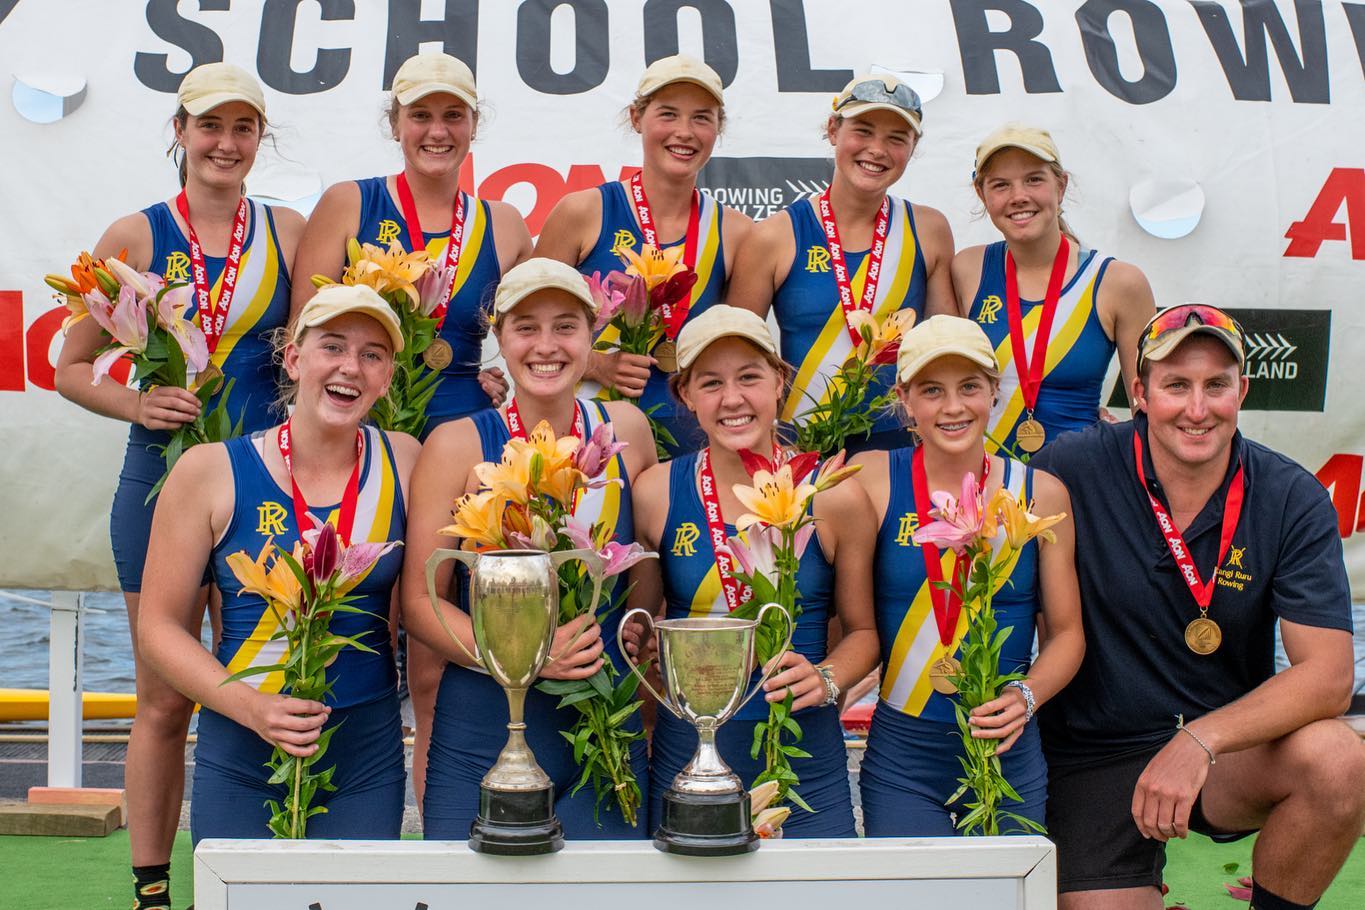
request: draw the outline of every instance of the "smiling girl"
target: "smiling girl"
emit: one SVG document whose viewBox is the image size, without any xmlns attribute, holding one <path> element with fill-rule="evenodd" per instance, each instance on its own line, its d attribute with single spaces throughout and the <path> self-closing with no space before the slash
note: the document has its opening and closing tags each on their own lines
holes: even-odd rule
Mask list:
<svg viewBox="0 0 1365 910">
<path fill-rule="evenodd" d="M 697 272 L 698 280 L 675 325 L 647 357 L 614 351 L 594 352 L 585 378 L 633 398 L 673 435 L 676 444 L 664 444 L 670 454 L 693 451 L 702 443 L 694 419 L 667 394 L 668 375 L 676 370 L 676 336 L 682 326 L 720 300 L 736 254 L 753 223 L 745 214 L 716 202 L 708 193 L 697 188 L 697 177 L 710 157 L 726 120 L 721 79 L 707 64 L 682 54 L 656 60 L 644 72 L 627 112 L 631 128 L 640 135 L 643 160 L 640 172 L 628 179 L 569 194 L 552 211 L 537 242 L 537 254 L 569 263 L 586 275 L 623 268 L 622 249 L 638 251 L 645 242 L 659 248 L 684 246 L 683 262 Z M 608 326 L 599 341 L 611 345 L 615 331 Z"/>
<path fill-rule="evenodd" d="M 963 250 L 953 259 L 952 270 L 960 313 L 980 324 L 993 344 L 1001 370 L 1001 389 L 988 426 L 987 445 L 992 453 L 999 447 L 1025 457 L 1065 430 L 1087 427 L 1099 419 L 1101 385 L 1117 347 L 1125 390 L 1131 387 L 1139 331 L 1155 311 L 1152 291 L 1141 270 L 1085 247 L 1064 221 L 1061 208 L 1070 180 L 1049 132 L 1012 123 L 994 132 L 977 148 L 973 184 L 989 218 L 1005 239 Z"/>
<path fill-rule="evenodd" d="M 434 549 L 452 545 L 438 530 L 450 523 L 452 506 L 459 497 L 480 487 L 474 468 L 482 461 L 498 462 L 513 433 L 524 439 L 541 421 L 548 421 L 558 439 L 572 435 L 586 441 L 606 421 L 627 447 L 609 460 L 599 479 L 619 481 L 582 496 L 573 513 L 585 527 L 600 522 L 613 529 L 613 539 L 627 545 L 634 540 L 631 506 L 633 478 L 656 459 L 645 416 L 627 402 L 599 402 L 576 398 L 575 390 L 588 364 L 596 305 L 584 277 L 563 262 L 535 257 L 507 272 L 493 302 L 493 329 L 515 391 L 508 403 L 438 427 L 428 438 L 413 476 L 414 493 L 404 570 L 403 607 L 410 634 L 447 660 L 437 698 L 423 806 L 424 831 L 427 839 L 466 839 L 479 808 L 479 786 L 506 741 L 507 700 L 493 677 L 470 668 L 470 658 L 448 639 L 427 595 L 423 566 Z M 532 688 L 525 696 L 526 740 L 556 789 L 555 811 L 568 838 L 628 838 L 644 836 L 644 825 L 629 826 L 609 800 L 597 812 L 592 786 L 573 794 L 580 772 L 571 744 L 561 735 L 578 717 L 574 707 L 558 708 L 559 698 Z M 614 642 L 618 611 L 602 627 L 588 614 L 557 629 L 542 679 L 585 679 L 601 668 L 605 650 L 624 671 Z M 437 575 L 437 590 L 447 594 L 438 607 L 470 653 L 475 648 L 469 614 L 460 602 L 459 585 L 448 561 Z M 631 764 L 642 790 L 648 786 L 645 747 L 641 740 L 632 751 Z"/>
<path fill-rule="evenodd" d="M 114 221 L 95 246 L 93 256 L 103 259 L 127 251 L 126 262 L 138 270 L 159 273 L 168 281 L 194 284 L 194 322 L 205 329 L 212 365 L 234 382 L 226 404 L 235 422 L 239 415 L 247 433 L 270 425 L 276 384 L 269 334 L 289 318 L 290 266 L 304 223 L 298 212 L 254 203 L 243 194 L 266 127 L 264 94 L 253 77 L 232 64 L 212 63 L 192 69 L 181 82 L 173 124 L 181 190 L 176 197 Z M 110 534 L 132 634 L 138 709 L 130 736 L 125 774 L 136 907 L 168 906 L 168 866 L 183 795 L 184 744 L 193 705 L 146 668 L 137 645 L 139 601 L 154 505 L 146 498 L 166 468 L 161 450 L 171 432 L 200 414 L 199 400 L 187 390 L 167 387 L 134 388 L 111 381 L 92 384 L 92 363 L 105 338 L 93 318 L 72 325 L 56 364 L 56 388 L 63 396 L 96 413 L 132 424 L 110 518 Z M 222 315 L 221 333 L 211 332 L 217 313 Z M 198 598 L 197 630 L 206 594 Z"/>
<path fill-rule="evenodd" d="M 728 568 L 730 560 L 716 553 L 713 534 L 735 537 L 734 521 L 745 512 L 732 487 L 752 484 L 740 455 L 743 449 L 771 459 L 777 446 L 774 425 L 789 372 L 763 320 L 751 312 L 721 304 L 686 326 L 679 337 L 679 372 L 671 383 L 680 400 L 695 416 L 707 439 L 706 447 L 650 469 L 640 479 L 634 500 L 636 527 L 642 546 L 659 552 L 659 561 L 640 563 L 631 605 L 662 613 L 669 619 L 727 615 L 744 595 Z M 855 837 L 844 746 L 836 703 L 838 693 L 869 673 L 876 661 L 871 589 L 872 514 L 866 496 L 856 483 L 843 483 L 814 497 L 815 529 L 800 560 L 796 581 L 801 609 L 790 649 L 780 659 L 780 670 L 766 683 L 766 701 L 781 701 L 791 691 L 795 715 L 804 733 L 800 745 L 811 757 L 791 761 L 801 781 L 798 791 L 815 812 L 797 809 L 782 830 L 793 837 Z M 652 744 L 651 811 L 654 826 L 663 821 L 664 793 L 697 749 L 696 728 L 666 711 L 659 711 Z M 764 769 L 763 760 L 750 757 L 755 725 L 769 716 L 767 702 L 757 697 L 717 731 L 717 745 L 724 760 L 747 785 Z M 837 614 L 844 634 L 837 647 L 827 654 L 828 625 Z"/>
<path fill-rule="evenodd" d="M 860 778 L 865 833 L 869 836 L 947 836 L 955 833 L 952 815 L 966 815 L 964 800 L 944 802 L 959 787 L 961 746 L 952 698 L 957 690 L 950 680 L 969 618 L 960 601 L 936 583 L 953 577 L 956 556 L 913 541 L 913 530 L 929 524 L 932 491 L 960 491 L 969 472 L 985 501 L 1004 487 L 1032 512 L 1049 515 L 1071 511 L 1067 491 L 1055 477 L 1003 456 L 987 454 L 983 436 L 1000 377 L 992 346 L 978 325 L 956 316 L 938 315 L 914 327 L 902 339 L 898 355 L 896 394 L 922 439 L 919 446 L 861 453 L 854 461 L 865 465 L 859 477 L 870 496 L 879 527 L 875 547 L 876 620 L 883 670 L 879 702 L 873 717 Z M 1003 808 L 1043 825 L 1047 793 L 1046 770 L 1037 725 L 1029 723 L 1035 710 L 1063 688 L 1077 670 L 1085 649 L 1074 560 L 1074 524 L 1069 518 L 1056 526 L 1056 543 L 1030 542 L 1017 552 L 993 601 L 1001 629 L 1011 627 L 1000 657 L 1000 673 L 1023 672 L 1026 677 L 972 712 L 972 736 L 1001 740 L 997 751 L 1004 774 L 1023 802 L 1006 801 Z M 1036 623 L 1040 638 L 1037 659 L 1029 664 Z M 993 544 L 1000 551 L 1003 529 Z"/>
<path fill-rule="evenodd" d="M 939 211 L 888 194 L 891 187 L 901 179 L 923 133 L 921 101 L 913 89 L 890 75 L 855 77 L 834 100 L 824 131 L 834 153 L 834 173 L 827 191 L 797 202 L 762 222 L 742 249 L 728 301 L 765 316 L 773 309 L 781 332 L 781 355 L 796 373 L 780 417 L 787 422 L 825 397 L 826 384 L 851 352 L 856 334 L 846 317 L 854 309 L 870 310 L 878 317 L 907 308 L 924 315 L 955 310 L 949 268 L 953 253 L 953 237 L 947 221 Z M 908 437 L 895 414 L 879 415 L 868 437 L 849 440 L 849 452 L 906 444 Z M 885 393 L 890 382 L 874 382 L 868 398 Z"/>
</svg>

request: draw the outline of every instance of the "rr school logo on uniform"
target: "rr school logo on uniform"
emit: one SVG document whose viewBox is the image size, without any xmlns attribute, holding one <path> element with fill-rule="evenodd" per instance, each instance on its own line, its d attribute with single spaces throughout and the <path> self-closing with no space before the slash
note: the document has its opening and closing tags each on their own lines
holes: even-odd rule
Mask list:
<svg viewBox="0 0 1365 910">
<path fill-rule="evenodd" d="M 1238 591 L 1243 591 L 1246 585 L 1254 580 L 1252 575 L 1247 571 L 1243 561 L 1248 547 L 1234 547 L 1229 548 L 1227 560 L 1223 567 L 1217 570 L 1217 582 L 1220 586 L 1232 588 Z"/>
<path fill-rule="evenodd" d="M 382 219 L 378 227 L 377 242 L 380 245 L 387 246 L 399 238 L 401 229 L 399 224 L 391 219 Z"/>
<path fill-rule="evenodd" d="M 701 534 L 699 528 L 695 523 L 685 522 L 676 529 L 672 550 L 672 555 L 679 557 L 692 556 L 696 554 L 695 544 Z"/>
<path fill-rule="evenodd" d="M 190 282 L 190 260 L 187 254 L 181 251 L 175 251 L 167 256 L 163 278 L 167 283 L 184 282 Z"/>
<path fill-rule="evenodd" d="M 615 233 L 611 249 L 611 252 L 618 257 L 624 259 L 624 251 L 634 251 L 636 243 L 636 237 L 630 230 L 624 229 L 618 229 Z"/>
<path fill-rule="evenodd" d="M 286 531 L 284 523 L 288 513 L 283 505 L 274 501 L 266 501 L 257 507 L 259 520 L 257 530 L 259 534 L 276 535 L 284 535 Z"/>
<path fill-rule="evenodd" d="M 977 320 L 980 323 L 987 323 L 992 324 L 996 323 L 999 313 L 1004 303 L 998 295 L 990 295 L 982 299 L 980 311 Z"/>
<path fill-rule="evenodd" d="M 706 189 L 718 203 L 732 207 L 757 220 L 767 217 L 804 197 L 821 192 L 828 186 L 832 178 L 832 162 L 824 158 L 764 157 L 730 158 L 713 156 L 699 174 L 698 185 Z"/>
<path fill-rule="evenodd" d="M 829 272 L 831 258 L 827 247 L 820 245 L 813 245 L 808 248 L 805 271 L 809 273 L 818 273 Z"/>
<path fill-rule="evenodd" d="M 898 546 L 913 546 L 913 534 L 918 528 L 918 515 L 913 512 L 906 512 L 900 517 L 895 541 Z"/>
</svg>

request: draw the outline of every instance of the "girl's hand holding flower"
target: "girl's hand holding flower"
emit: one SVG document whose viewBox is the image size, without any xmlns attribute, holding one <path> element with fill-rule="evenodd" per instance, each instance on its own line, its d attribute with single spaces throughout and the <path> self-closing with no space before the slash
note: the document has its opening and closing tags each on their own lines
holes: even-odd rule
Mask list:
<svg viewBox="0 0 1365 910">
<path fill-rule="evenodd" d="M 995 750 L 996 756 L 1005 753 L 1022 734 L 1028 719 L 1026 698 L 1017 687 L 1006 687 L 999 696 L 979 706 L 971 711 L 968 721 L 972 728 L 972 737 L 980 739 L 1001 739 Z"/>
<path fill-rule="evenodd" d="M 568 623 L 558 627 L 550 647 L 550 658 L 541 671 L 541 678 L 568 680 L 586 679 L 603 667 L 602 652 L 601 627 L 592 614 L 582 614 Z"/>
<path fill-rule="evenodd" d="M 774 659 L 781 670 L 773 675 L 764 685 L 765 701 L 770 703 L 784 701 L 790 689 L 794 699 L 791 708 L 793 713 L 823 704 L 826 697 L 826 690 L 819 673 L 806 656 L 794 650 L 787 650 Z"/>
<path fill-rule="evenodd" d="M 291 755 L 303 757 L 313 754 L 317 749 L 316 742 L 332 709 L 319 702 L 282 695 L 255 692 L 250 707 L 250 726 L 261 738 Z"/>
<path fill-rule="evenodd" d="M 139 396 L 137 413 L 134 421 L 149 430 L 174 430 L 194 420 L 201 413 L 201 403 L 197 396 L 183 388 L 161 385 L 149 389 Z"/>
</svg>

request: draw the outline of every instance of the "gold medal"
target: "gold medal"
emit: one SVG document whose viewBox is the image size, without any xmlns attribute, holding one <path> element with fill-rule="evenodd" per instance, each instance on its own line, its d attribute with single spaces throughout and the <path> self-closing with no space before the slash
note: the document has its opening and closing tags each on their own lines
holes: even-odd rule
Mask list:
<svg viewBox="0 0 1365 910">
<path fill-rule="evenodd" d="M 1188 623 L 1184 635 L 1187 646 L 1194 652 L 1201 655 L 1210 655 L 1220 647 L 1222 639 L 1221 629 L 1216 622 L 1206 616 L 1201 616 Z"/>
<path fill-rule="evenodd" d="M 652 353 L 660 370 L 667 373 L 672 373 L 678 371 L 677 352 L 677 347 L 675 342 L 665 339 L 655 346 Z"/>
<path fill-rule="evenodd" d="M 1041 423 L 1030 417 L 1018 424 L 1015 432 L 1017 447 L 1027 453 L 1035 453 L 1041 449 L 1046 439 L 1046 431 Z"/>
<path fill-rule="evenodd" d="M 955 658 L 945 655 L 931 665 L 930 670 L 930 680 L 931 686 L 935 691 L 945 695 L 952 695 L 958 693 L 958 687 L 950 677 L 961 675 L 961 665 Z"/>
<path fill-rule="evenodd" d="M 423 361 L 428 368 L 434 372 L 440 372 L 450 365 L 453 360 L 453 350 L 450 344 L 444 339 L 438 337 L 432 341 L 431 345 L 424 350 L 422 354 Z"/>
</svg>

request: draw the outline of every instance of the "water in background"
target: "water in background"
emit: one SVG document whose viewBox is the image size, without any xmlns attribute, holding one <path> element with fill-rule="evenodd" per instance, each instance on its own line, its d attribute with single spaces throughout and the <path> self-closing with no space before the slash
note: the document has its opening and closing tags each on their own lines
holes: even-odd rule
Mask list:
<svg viewBox="0 0 1365 910">
<path fill-rule="evenodd" d="M 125 607 L 121 595 L 113 593 L 92 593 L 86 599 L 84 669 L 84 687 L 87 691 L 132 692 L 135 685 Z M 11 600 L 0 594 L 0 688 L 48 688 L 48 653 L 49 611 L 42 607 Z M 1365 603 L 1354 606 L 1355 625 L 1356 691 L 1365 694 Z M 41 591 L 16 591 L 16 593 L 43 600 L 47 599 L 49 593 Z M 1281 652 L 1277 658 L 1281 666 L 1287 665 Z M 204 632 L 207 642 L 208 624 L 206 620 Z"/>
</svg>

